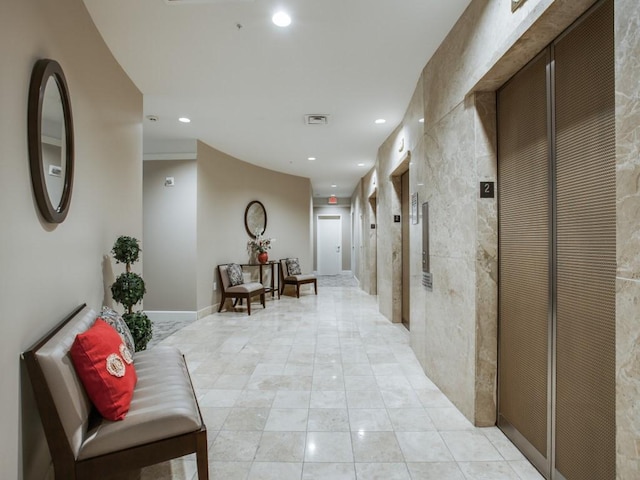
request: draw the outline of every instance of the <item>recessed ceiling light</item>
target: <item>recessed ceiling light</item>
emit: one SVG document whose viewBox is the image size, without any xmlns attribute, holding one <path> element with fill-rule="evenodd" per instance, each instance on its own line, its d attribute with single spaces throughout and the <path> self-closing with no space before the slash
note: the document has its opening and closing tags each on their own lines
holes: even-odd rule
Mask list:
<svg viewBox="0 0 640 480">
<path fill-rule="evenodd" d="M 308 160 L 311 161 L 315 161 L 316 159 L 316 157 L 308 157 Z"/>
<path fill-rule="evenodd" d="M 272 16 L 272 20 L 274 24 L 280 27 L 285 27 L 290 25 L 291 23 L 291 18 L 288 14 L 283 11 L 279 11 Z"/>
<path fill-rule="evenodd" d="M 420 123 L 424 123 L 424 118 L 420 118 L 419 121 Z"/>
<path fill-rule="evenodd" d="M 334 194 L 329 195 L 332 197 L 336 197 L 336 195 Z"/>
<path fill-rule="evenodd" d="M 189 123 L 192 121 L 189 118 L 185 117 L 180 117 L 178 120 L 183 123 Z"/>
<path fill-rule="evenodd" d="M 357 166 L 360 167 L 364 167 L 365 165 L 365 163 L 358 163 Z"/>
<path fill-rule="evenodd" d="M 376 119 L 375 122 L 377 124 L 382 124 L 386 123 L 386 120 L 381 118 L 380 119 Z"/>
<path fill-rule="evenodd" d="M 333 188 L 337 188 L 337 185 L 336 184 L 332 184 L 331 187 Z"/>
</svg>

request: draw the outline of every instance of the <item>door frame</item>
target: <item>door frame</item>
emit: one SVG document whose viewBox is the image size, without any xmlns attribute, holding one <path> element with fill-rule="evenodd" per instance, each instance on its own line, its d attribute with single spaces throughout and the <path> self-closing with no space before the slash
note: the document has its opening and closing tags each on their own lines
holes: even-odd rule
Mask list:
<svg viewBox="0 0 640 480">
<path fill-rule="evenodd" d="M 343 271 L 342 260 L 343 262 L 343 243 L 342 239 L 343 231 L 342 225 L 343 221 L 343 215 L 340 213 L 323 213 L 316 215 L 316 236 L 315 240 L 316 244 L 316 259 L 317 273 L 321 276 L 320 267 L 320 261 L 319 263 L 320 255 L 320 244 L 319 240 L 320 232 L 320 220 L 330 218 L 339 218 L 339 223 L 340 235 L 339 233 L 340 259 L 338 269 L 338 275 Z"/>
</svg>

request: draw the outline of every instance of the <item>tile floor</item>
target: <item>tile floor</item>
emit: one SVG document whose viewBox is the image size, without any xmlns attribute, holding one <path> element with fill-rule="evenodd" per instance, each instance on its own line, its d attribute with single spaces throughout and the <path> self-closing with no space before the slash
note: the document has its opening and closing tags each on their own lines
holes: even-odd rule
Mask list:
<svg viewBox="0 0 640 480">
<path fill-rule="evenodd" d="M 409 346 L 409 335 L 403 326 L 389 323 L 377 310 L 376 299 L 353 287 L 331 287 L 323 286 L 316 297 L 307 288 L 301 298 L 283 296 L 281 300 L 269 300 L 265 310 L 256 305 L 250 318 L 241 310 L 212 315 L 188 325 L 159 343 L 177 345 L 186 356 L 208 430 L 210 475 L 212 479 L 237 480 L 313 480 L 318 479 L 343 480 L 418 480 L 535 480 L 543 479 L 497 428 L 476 428 L 460 413 L 425 375 Z M 195 457 L 189 456 L 142 470 L 141 479 L 196 479 Z"/>
</svg>

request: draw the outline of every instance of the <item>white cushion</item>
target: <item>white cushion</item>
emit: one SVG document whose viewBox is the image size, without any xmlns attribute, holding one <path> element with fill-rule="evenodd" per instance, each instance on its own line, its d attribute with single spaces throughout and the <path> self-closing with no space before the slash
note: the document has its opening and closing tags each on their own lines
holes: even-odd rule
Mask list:
<svg viewBox="0 0 640 480">
<path fill-rule="evenodd" d="M 228 294 L 233 293 L 252 293 L 264 288 L 263 284 L 258 282 L 252 282 L 250 283 L 246 283 L 228 288 L 224 291 Z"/>
</svg>

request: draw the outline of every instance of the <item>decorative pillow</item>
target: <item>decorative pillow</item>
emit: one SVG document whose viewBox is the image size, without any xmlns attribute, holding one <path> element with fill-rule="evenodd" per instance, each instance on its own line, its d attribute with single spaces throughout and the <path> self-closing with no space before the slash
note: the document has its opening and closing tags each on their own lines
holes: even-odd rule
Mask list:
<svg viewBox="0 0 640 480">
<path fill-rule="evenodd" d="M 102 319 L 98 318 L 92 327 L 86 331 L 77 335 L 71 348 L 70 353 L 75 369 L 83 384 L 87 394 L 100 414 L 106 419 L 113 421 L 122 420 L 128 412 L 137 380 L 137 375 L 134 367 L 132 354 L 122 340 L 118 333 Z"/>
<path fill-rule="evenodd" d="M 244 279 L 241 266 L 238 264 L 232 263 L 227 266 L 227 273 L 229 280 L 230 285 L 233 286 L 239 285 L 244 283 Z"/>
<path fill-rule="evenodd" d="M 133 337 L 128 326 L 122 316 L 114 310 L 108 307 L 104 306 L 101 314 L 99 318 L 103 319 L 103 320 L 117 331 L 131 353 L 135 352 L 135 345 Z"/>
<path fill-rule="evenodd" d="M 286 260 L 286 261 L 287 268 L 289 275 L 293 276 L 302 274 L 298 258 L 290 258 Z"/>
</svg>

